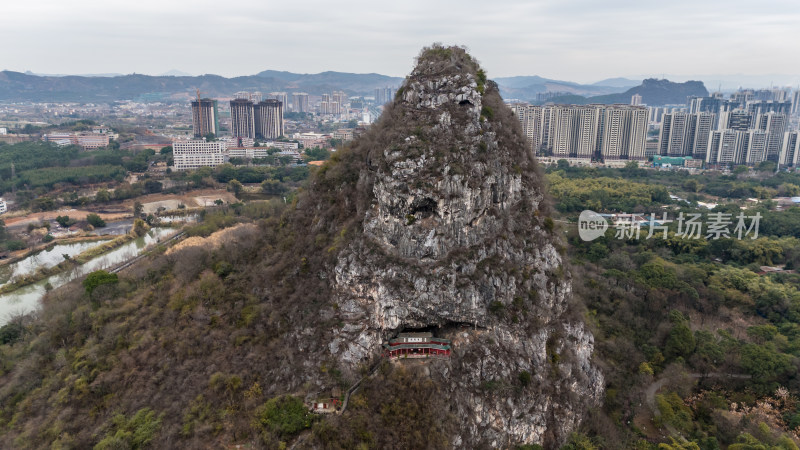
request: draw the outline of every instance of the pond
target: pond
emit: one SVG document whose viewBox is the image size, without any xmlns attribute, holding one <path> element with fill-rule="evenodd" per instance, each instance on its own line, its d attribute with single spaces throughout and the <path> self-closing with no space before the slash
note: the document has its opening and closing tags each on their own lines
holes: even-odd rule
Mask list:
<svg viewBox="0 0 800 450">
<path fill-rule="evenodd" d="M 5 324 L 14 316 L 31 312 L 38 308 L 41 300 L 46 292 L 45 286 L 48 282 L 52 287 L 56 288 L 96 270 L 106 269 L 134 258 L 151 245 L 160 241 L 178 232 L 180 230 L 169 228 L 152 228 L 145 236 L 138 238 L 69 271 L 54 275 L 36 283 L 22 287 L 12 292 L 0 296 L 0 325 Z M 44 259 L 48 262 L 56 257 L 45 256 Z M 27 266 L 26 259 L 18 263 L 25 263 L 20 270 Z M 57 256 L 63 260 L 61 253 L 56 253 Z M 91 244 L 98 245 L 101 243 L 96 242 Z"/>
<path fill-rule="evenodd" d="M 104 241 L 88 241 L 69 244 L 59 244 L 37 253 L 29 256 L 15 263 L 0 266 L 0 286 L 4 285 L 15 277 L 32 274 L 40 268 L 50 268 L 64 261 L 64 254 L 73 257 L 92 247 L 102 244 Z"/>
</svg>

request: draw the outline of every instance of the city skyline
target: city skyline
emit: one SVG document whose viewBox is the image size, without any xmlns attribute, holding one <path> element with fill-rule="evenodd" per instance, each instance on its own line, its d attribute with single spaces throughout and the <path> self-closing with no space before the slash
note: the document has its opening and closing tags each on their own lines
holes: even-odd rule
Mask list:
<svg viewBox="0 0 800 450">
<path fill-rule="evenodd" d="M 220 6 L 212 3 L 194 4 L 183 1 L 166 3 L 147 0 L 133 4 L 114 5 L 86 0 L 67 4 L 50 0 L 9 4 L 0 20 L 0 40 L 15 43 L 6 47 L 2 69 L 45 74 L 140 73 L 154 75 L 177 70 L 195 75 L 209 73 L 228 77 L 254 74 L 266 69 L 308 73 L 335 71 L 403 76 L 409 71 L 420 48 L 433 42 L 465 45 L 479 59 L 491 77 L 529 75 L 585 83 L 616 77 L 640 78 L 666 76 L 679 82 L 683 77 L 703 80 L 712 86 L 717 76 L 761 77 L 759 83 L 796 84 L 800 79 L 800 61 L 789 57 L 800 32 L 794 25 L 800 21 L 800 3 L 788 1 L 772 2 L 769 6 L 740 2 L 699 2 L 679 1 L 648 5 L 616 0 L 597 6 L 585 0 L 557 3 L 508 1 L 488 7 L 486 3 L 458 2 L 423 3 L 416 1 L 381 6 L 380 12 L 373 4 L 354 0 L 334 5 L 311 2 L 265 4 L 242 0 Z"/>
</svg>

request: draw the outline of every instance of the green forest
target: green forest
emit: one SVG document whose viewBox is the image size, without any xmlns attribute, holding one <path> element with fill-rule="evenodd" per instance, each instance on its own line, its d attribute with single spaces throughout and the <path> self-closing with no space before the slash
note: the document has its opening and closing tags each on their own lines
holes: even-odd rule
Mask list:
<svg viewBox="0 0 800 450">
<path fill-rule="evenodd" d="M 715 174 L 691 175 L 685 172 L 660 172 L 631 168 L 620 169 L 568 168 L 562 166 L 549 168 L 547 176 L 555 205 L 565 221 L 575 291 L 585 301 L 585 315 L 595 334 L 598 356 L 607 379 L 605 405 L 591 412 L 581 430 L 573 435 L 566 449 L 796 449 L 800 427 L 799 376 L 800 352 L 800 275 L 794 270 L 800 267 L 800 207 L 778 210 L 770 199 L 777 195 L 796 193 L 800 180 L 796 173 Z M 587 243 L 578 237 L 574 220 L 583 208 L 603 212 L 654 212 L 659 218 L 665 205 L 672 219 L 681 213 L 710 213 L 695 203 L 711 197 L 719 204 L 712 212 L 762 216 L 758 238 L 687 239 L 676 235 L 676 223 L 672 223 L 666 238 L 645 239 L 646 227 L 640 239 L 619 239 L 612 227 L 599 239 Z M 648 388 L 662 382 L 663 388 L 648 400 Z M 691 201 L 672 201 L 668 193 L 678 193 Z M 764 199 L 757 204 L 740 202 L 749 197 Z M 761 266 L 777 267 L 775 272 L 765 272 Z M 655 417 L 648 406 L 648 401 L 654 401 Z"/>
<path fill-rule="evenodd" d="M 104 149 L 86 152 L 77 146 L 60 147 L 52 143 L 42 142 L 23 142 L 11 145 L 0 143 L 0 193 L 9 192 L 13 189 L 22 190 L 34 190 L 38 188 L 50 189 L 59 184 L 76 186 L 111 181 L 122 181 L 128 171 L 146 171 L 148 157 L 153 156 L 154 151 L 143 151 L 136 154 L 128 151 Z"/>
</svg>

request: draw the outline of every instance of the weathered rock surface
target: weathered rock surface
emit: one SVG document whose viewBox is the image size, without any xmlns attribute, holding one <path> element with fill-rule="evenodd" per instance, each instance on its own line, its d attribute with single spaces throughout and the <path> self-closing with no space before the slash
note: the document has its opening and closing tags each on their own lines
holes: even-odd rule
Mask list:
<svg viewBox="0 0 800 450">
<path fill-rule="evenodd" d="M 454 355 L 448 364 L 433 364 L 431 376 L 449 393 L 453 412 L 461 421 L 460 431 L 452 440 L 453 446 L 470 447 L 481 445 L 500 447 L 536 442 L 549 447 L 559 444 L 577 426 L 587 408 L 600 399 L 604 379 L 591 360 L 594 339 L 570 310 L 571 282 L 544 203 L 543 182 L 515 121 L 492 82 L 485 79 L 477 64 L 462 49 L 434 47 L 423 53 L 386 114 L 390 132 L 369 151 L 367 166 L 360 175 L 360 184 L 371 189 L 372 199 L 364 214 L 363 231 L 341 251 L 330 277 L 341 323 L 327 349 L 351 371 L 378 355 L 383 340 L 406 328 L 430 328 L 453 338 Z"/>
</svg>

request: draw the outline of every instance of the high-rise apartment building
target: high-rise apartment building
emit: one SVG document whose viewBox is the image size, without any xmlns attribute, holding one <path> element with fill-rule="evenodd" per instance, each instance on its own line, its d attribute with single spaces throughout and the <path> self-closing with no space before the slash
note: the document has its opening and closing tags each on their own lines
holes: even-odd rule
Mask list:
<svg viewBox="0 0 800 450">
<path fill-rule="evenodd" d="M 688 133 L 688 129 L 689 115 L 683 112 L 665 113 L 662 122 L 659 154 L 661 155 L 678 157 L 685 156 L 686 146 L 686 141 Z"/>
<path fill-rule="evenodd" d="M 344 92 L 336 91 L 331 94 L 322 94 L 321 101 L 319 107 L 319 113 L 325 115 L 342 115 L 345 111 L 345 106 L 348 100 L 348 96 Z"/>
<path fill-rule="evenodd" d="M 722 113 L 719 122 L 718 128 L 722 130 L 729 129 L 740 131 L 746 131 L 751 127 L 752 119 L 752 115 L 748 110 L 737 108 L 732 110 Z"/>
<path fill-rule="evenodd" d="M 710 112 L 701 112 L 696 114 L 692 114 L 691 118 L 693 125 L 693 134 L 691 142 L 691 148 L 687 149 L 686 153 L 696 159 L 706 160 L 705 159 L 712 131 L 714 130 L 717 115 Z"/>
<path fill-rule="evenodd" d="M 692 114 L 696 113 L 700 111 L 700 107 L 706 97 L 689 96 L 687 100 L 688 113 Z"/>
<path fill-rule="evenodd" d="M 796 89 L 798 90 L 795 90 L 792 96 L 792 100 L 791 115 L 796 116 L 800 116 L 800 89 Z"/>
<path fill-rule="evenodd" d="M 746 154 L 748 135 L 747 131 L 743 131 L 728 129 L 723 130 L 716 130 L 712 132 L 708 149 L 706 156 L 706 162 L 713 165 L 723 165 L 740 164 L 744 159 Z"/>
<path fill-rule="evenodd" d="M 600 143 L 600 154 L 603 160 L 616 160 L 621 159 L 646 160 L 646 147 L 648 112 L 646 108 L 626 105 L 610 105 L 602 110 L 601 131 L 599 135 Z"/>
<path fill-rule="evenodd" d="M 783 145 L 784 136 L 787 126 L 787 115 L 780 113 L 769 112 L 767 113 L 758 114 L 755 118 L 752 128 L 758 130 L 765 132 L 767 136 L 766 160 L 771 161 L 778 162 Z"/>
<path fill-rule="evenodd" d="M 219 128 L 217 105 L 217 101 L 206 98 L 197 100 L 191 101 L 193 130 L 194 137 L 199 138 L 211 134 L 217 135 Z"/>
<path fill-rule="evenodd" d="M 395 91 L 389 87 L 379 88 L 375 89 L 375 101 L 377 105 L 383 105 L 392 101 L 393 100 Z"/>
<path fill-rule="evenodd" d="M 256 139 L 276 139 L 284 134 L 284 106 L 281 101 L 274 99 L 266 99 L 254 104 L 250 99 L 238 98 L 230 102 L 231 110 L 231 135 L 234 137 Z M 247 95 L 247 93 L 237 93 L 237 96 L 256 98 L 261 95 L 255 96 Z"/>
<path fill-rule="evenodd" d="M 788 115 L 791 113 L 792 105 L 791 101 L 784 101 L 762 100 L 760 101 L 755 101 L 747 102 L 746 109 L 754 116 L 771 112 Z"/>
<path fill-rule="evenodd" d="M 713 130 L 716 114 L 708 112 L 701 112 L 693 114 L 689 114 L 682 112 L 675 112 L 664 115 L 660 137 L 659 155 L 679 157 L 683 156 L 704 159 L 706 154 L 711 131 Z"/>
<path fill-rule="evenodd" d="M 598 156 L 606 160 L 631 159 L 646 160 L 646 145 L 647 125 L 649 112 L 646 107 L 627 105 L 552 105 L 540 106 L 514 103 L 511 107 L 518 119 L 534 153 L 544 153 L 551 156 L 563 158 L 591 159 Z"/>
<path fill-rule="evenodd" d="M 269 98 L 277 100 L 281 102 L 284 108 L 285 109 L 289 103 L 288 102 L 288 96 L 286 92 L 271 92 L 268 94 Z"/>
<path fill-rule="evenodd" d="M 543 144 L 543 127 L 544 123 L 543 119 L 544 111 L 542 106 L 531 105 L 518 103 L 511 106 L 522 126 L 523 132 L 527 138 L 532 151 L 537 154 L 542 150 Z"/>
<path fill-rule="evenodd" d="M 785 102 L 790 100 L 790 89 L 786 88 L 774 88 L 770 91 L 772 92 L 771 100 L 779 102 Z"/>
<path fill-rule="evenodd" d="M 731 103 L 730 101 L 723 98 L 721 93 L 715 93 L 711 96 L 705 97 L 690 96 L 687 102 L 688 112 L 692 114 L 704 113 L 713 113 L 715 116 L 713 127 L 715 129 L 720 129 L 719 121 L 718 121 L 723 113 L 728 112 L 735 108 L 739 104 Z"/>
<path fill-rule="evenodd" d="M 687 104 L 691 113 L 698 114 L 696 118 L 687 122 L 686 133 L 693 139 L 687 139 L 687 143 L 692 143 L 692 156 L 705 159 L 709 164 L 743 164 L 756 165 L 764 161 L 774 161 L 784 165 L 790 165 L 797 154 L 793 151 L 796 145 L 795 137 L 787 132 L 790 125 L 789 116 L 795 112 L 800 93 L 790 97 L 790 90 L 780 88 L 759 90 L 741 89 L 734 93 L 727 99 L 720 93 L 716 93 L 710 97 L 689 97 Z M 660 155 L 673 150 L 669 148 L 670 140 L 665 140 L 665 136 L 674 134 L 672 129 L 675 125 L 666 120 L 661 132 L 662 138 L 659 148 Z M 708 133 L 709 128 L 716 130 Z M 705 117 L 701 114 L 712 114 Z M 703 156 L 703 148 L 707 150 Z"/>
<path fill-rule="evenodd" d="M 767 158 L 767 152 L 768 136 L 765 131 L 752 129 L 747 131 L 746 154 L 744 161 L 738 161 L 750 165 L 756 165 L 766 160 Z"/>
<path fill-rule="evenodd" d="M 292 94 L 292 111 L 295 112 L 307 113 L 310 112 L 309 105 L 309 95 L 304 92 L 298 92 Z"/>
<path fill-rule="evenodd" d="M 749 102 L 755 100 L 755 94 L 753 90 L 749 89 L 743 90 L 741 89 L 731 94 L 730 98 L 730 102 L 737 103 L 742 106 L 746 105 L 748 101 Z"/>
<path fill-rule="evenodd" d="M 330 94 L 322 94 L 321 99 L 318 110 L 319 114 L 324 115 L 332 114 L 332 102 Z"/>
<path fill-rule="evenodd" d="M 756 165 L 766 160 L 768 145 L 768 134 L 762 130 L 752 129 L 744 131 L 730 129 L 713 131 L 711 137 L 706 158 L 706 162 L 713 165 L 737 165 L 741 164 Z"/>
<path fill-rule="evenodd" d="M 231 116 L 231 135 L 235 137 L 240 137 L 255 138 L 256 136 L 254 103 L 248 99 L 238 98 L 230 102 Z"/>
<path fill-rule="evenodd" d="M 642 96 L 639 94 L 633 94 L 631 100 L 631 105 L 634 106 L 638 106 L 642 104 Z"/>
<path fill-rule="evenodd" d="M 239 91 L 234 94 L 234 99 L 243 99 L 251 101 L 253 103 L 259 103 L 262 99 L 262 93 L 258 91 L 251 92 L 243 91 Z"/>
<path fill-rule="evenodd" d="M 331 99 L 333 102 L 337 102 L 340 108 L 339 114 L 344 113 L 344 108 L 347 103 L 348 105 L 349 99 L 348 95 L 342 91 L 334 91 L 331 95 Z"/>
<path fill-rule="evenodd" d="M 557 157 L 589 159 L 593 156 L 597 148 L 600 116 L 601 108 L 596 105 L 581 106 L 573 105 L 556 105 L 551 108 L 551 114 L 548 150 L 552 155 Z"/>
<path fill-rule="evenodd" d="M 779 163 L 783 166 L 797 167 L 800 157 L 800 132 L 796 131 L 793 131 L 784 133 L 784 140 Z"/>
<path fill-rule="evenodd" d="M 660 125 L 663 119 L 663 116 L 667 110 L 663 107 L 648 107 L 649 116 L 648 120 L 649 124 L 656 125 Z"/>
<path fill-rule="evenodd" d="M 284 134 L 283 103 L 275 99 L 268 99 L 260 102 L 254 106 L 254 133 L 257 138 L 266 139 L 276 139 L 280 137 Z"/>
</svg>

